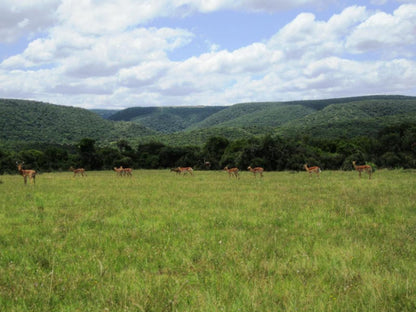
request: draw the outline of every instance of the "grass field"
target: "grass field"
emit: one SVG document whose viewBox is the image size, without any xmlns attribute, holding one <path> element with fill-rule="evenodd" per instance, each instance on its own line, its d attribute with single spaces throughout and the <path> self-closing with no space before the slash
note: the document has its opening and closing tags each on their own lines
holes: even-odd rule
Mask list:
<svg viewBox="0 0 416 312">
<path fill-rule="evenodd" d="M 72 178 L 72 172 L 48 173 L 37 176 L 36 185 L 24 185 L 20 175 L 0 175 L 0 311 L 416 311 L 416 171 L 378 170 L 371 180 L 358 178 L 358 172 L 323 171 L 320 178 L 310 177 L 306 173 L 266 172 L 263 180 L 243 172 L 240 180 L 229 179 L 226 172 L 196 171 L 194 176 L 178 176 L 166 170 L 135 170 L 132 178 L 116 176 L 114 172 L 89 172 L 86 178 Z"/>
</svg>

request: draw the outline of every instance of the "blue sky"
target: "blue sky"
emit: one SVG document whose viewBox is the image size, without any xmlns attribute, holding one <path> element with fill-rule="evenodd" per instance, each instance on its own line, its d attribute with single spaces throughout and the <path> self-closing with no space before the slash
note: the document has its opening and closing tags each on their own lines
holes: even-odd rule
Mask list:
<svg viewBox="0 0 416 312">
<path fill-rule="evenodd" d="M 416 0 L 369 0 L 360 2 L 327 0 L 158 0 L 148 1 L 126 0 L 55 0 L 29 1 L 1 0 L 0 5 L 0 77 L 0 98 L 19 98 L 87 108 L 104 108 L 113 109 L 140 106 L 229 105 L 242 102 L 299 100 L 377 94 L 399 94 L 416 96 Z"/>
</svg>

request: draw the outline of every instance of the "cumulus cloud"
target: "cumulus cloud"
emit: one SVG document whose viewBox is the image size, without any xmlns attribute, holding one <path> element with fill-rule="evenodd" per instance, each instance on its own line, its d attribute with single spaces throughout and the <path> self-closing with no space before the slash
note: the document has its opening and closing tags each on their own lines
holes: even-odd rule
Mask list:
<svg viewBox="0 0 416 312">
<path fill-rule="evenodd" d="M 18 1 L 12 0 L 4 0 L 0 2 L 0 43 L 10 43 L 17 40 L 22 36 L 28 36 L 43 31 L 54 24 L 55 18 L 54 14 L 59 5 L 60 1 L 58 0 L 46 0 L 38 1 L 22 0 Z"/>
<path fill-rule="evenodd" d="M 0 97 L 23 97 L 67 105 L 77 105 L 85 107 L 125 107 L 139 105 L 224 105 L 247 101 L 285 100 L 381 93 L 415 93 L 416 77 L 415 51 L 416 41 L 416 5 L 408 3 L 400 6 L 392 13 L 371 11 L 363 6 L 351 6 L 325 20 L 319 19 L 314 13 L 300 13 L 273 35 L 260 42 L 254 42 L 233 50 L 220 49 L 214 41 L 201 53 L 180 61 L 170 59 L 170 52 L 189 47 L 198 36 L 194 29 L 163 27 L 148 27 L 147 23 L 154 18 L 172 16 L 185 16 L 194 12 L 210 12 L 221 10 L 254 11 L 278 11 L 303 6 L 329 3 L 333 0 L 314 1 L 310 0 L 283 1 L 257 0 L 230 1 L 226 0 L 175 0 L 145 1 L 123 0 L 116 1 L 64 0 L 60 1 L 44 0 L 42 6 L 31 5 L 29 1 L 23 1 L 14 7 L 0 5 L 0 10 L 11 15 L 7 21 L 0 21 L 0 34 L 5 33 L 4 41 L 10 41 L 23 34 L 48 29 L 40 36 L 34 37 L 22 52 L 6 58 L 0 64 Z M 34 20 L 30 15 L 45 7 L 49 9 Z"/>
<path fill-rule="evenodd" d="M 416 5 L 408 4 L 399 7 L 392 15 L 384 12 L 379 12 L 371 16 L 355 28 L 352 33 L 348 36 L 346 43 L 346 47 L 357 53 L 360 53 L 377 50 L 394 48 L 395 51 L 403 52 L 403 47 L 414 45 L 416 44 Z"/>
</svg>

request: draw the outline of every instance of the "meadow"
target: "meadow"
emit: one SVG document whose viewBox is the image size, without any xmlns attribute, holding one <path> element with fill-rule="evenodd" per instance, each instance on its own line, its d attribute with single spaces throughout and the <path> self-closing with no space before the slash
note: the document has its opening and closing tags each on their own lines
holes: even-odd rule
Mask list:
<svg viewBox="0 0 416 312">
<path fill-rule="evenodd" d="M 230 178 L 224 171 L 195 171 L 194 176 L 179 176 L 166 170 L 135 170 L 132 177 L 117 177 L 114 172 L 88 172 L 88 177 L 72 177 L 72 172 L 45 173 L 38 176 L 35 185 L 24 185 L 22 176 L 17 175 L 0 175 L 0 311 L 416 311 L 416 170 L 378 170 L 370 181 L 365 175 L 359 180 L 357 172 L 324 171 L 319 178 L 303 172 L 265 172 L 263 179 L 257 178 L 244 171 L 239 180 Z"/>
</svg>

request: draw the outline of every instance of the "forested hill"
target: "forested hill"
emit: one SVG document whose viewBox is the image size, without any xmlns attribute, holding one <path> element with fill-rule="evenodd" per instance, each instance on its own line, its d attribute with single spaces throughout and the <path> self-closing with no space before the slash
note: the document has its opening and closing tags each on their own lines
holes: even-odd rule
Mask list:
<svg viewBox="0 0 416 312">
<path fill-rule="evenodd" d="M 265 133 L 277 133 L 285 136 L 302 135 L 306 134 L 321 137 L 342 137 L 366 135 L 374 135 L 382 128 L 404 122 L 416 123 L 416 97 L 392 95 L 383 95 L 381 96 L 369 96 L 316 100 L 281 102 L 271 102 L 243 103 L 225 107 L 170 107 L 166 108 L 156 107 L 133 107 L 118 112 L 108 118 L 112 120 L 122 120 L 135 122 L 159 132 L 167 134 L 174 133 L 175 140 L 180 140 L 181 134 L 186 138 L 195 133 L 205 137 L 204 132 L 212 132 L 212 128 L 216 128 L 216 133 L 220 133 L 221 128 L 229 130 L 233 128 L 245 131 L 254 135 Z M 172 141 L 170 137 L 164 136 L 164 139 Z"/>
<path fill-rule="evenodd" d="M 132 107 L 118 112 L 107 118 L 114 121 L 132 121 L 155 130 L 162 133 L 172 133 L 185 130 L 202 121 L 214 114 L 226 108 L 225 106 L 205 106 L 201 107 Z"/>
<path fill-rule="evenodd" d="M 381 129 L 405 123 L 416 124 L 416 97 L 400 96 L 368 96 L 347 98 L 304 101 L 248 103 L 237 104 L 229 106 L 205 107 L 136 107 L 118 111 L 105 119 L 112 112 L 103 110 L 91 111 L 84 109 L 23 100 L 0 99 L 0 146 L 18 142 L 25 142 L 71 144 L 77 143 L 84 138 L 95 139 L 99 144 L 104 145 L 122 140 L 130 141 L 135 144 L 156 141 L 174 146 L 187 145 L 203 145 L 211 136 L 223 136 L 232 140 L 268 134 L 287 137 L 300 136 L 310 136 L 320 138 L 349 138 L 357 136 L 376 136 Z"/>
<path fill-rule="evenodd" d="M 4 144 L 8 142 L 27 142 L 71 144 L 79 142 L 82 139 L 87 137 L 102 142 L 108 142 L 137 137 L 138 136 L 155 134 L 155 132 L 138 124 L 121 122 L 114 122 L 105 120 L 96 114 L 90 111 L 85 109 L 48 104 L 39 102 L 9 99 L 0 99 L 0 144 Z"/>
</svg>

